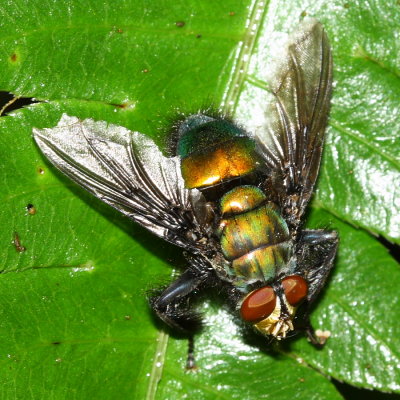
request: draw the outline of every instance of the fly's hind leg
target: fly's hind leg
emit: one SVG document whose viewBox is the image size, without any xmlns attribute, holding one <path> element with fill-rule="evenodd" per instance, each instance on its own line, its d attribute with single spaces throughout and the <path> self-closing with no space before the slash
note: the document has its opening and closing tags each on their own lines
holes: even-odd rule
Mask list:
<svg viewBox="0 0 400 400">
<path fill-rule="evenodd" d="M 198 291 L 204 285 L 207 280 L 211 279 L 213 275 L 212 270 L 204 268 L 197 268 L 191 264 L 191 267 L 187 270 L 176 280 L 160 294 L 150 298 L 150 305 L 160 319 L 173 329 L 186 335 L 189 337 L 189 345 L 187 363 L 187 369 L 195 369 L 194 350 L 194 343 L 193 336 L 198 331 L 201 326 L 201 318 L 199 314 L 189 308 L 189 304 L 190 298 L 195 295 Z"/>
<path fill-rule="evenodd" d="M 297 320 L 297 329 L 301 329 L 305 331 L 310 342 L 318 348 L 322 348 L 329 336 L 328 332 L 315 332 L 309 320 L 309 309 L 311 305 L 315 300 L 322 289 L 334 265 L 334 260 L 336 255 L 339 239 L 336 231 L 316 230 L 303 230 L 296 252 L 297 258 L 297 271 L 303 275 L 308 283 L 307 303 L 303 309 L 299 314 Z"/>
</svg>

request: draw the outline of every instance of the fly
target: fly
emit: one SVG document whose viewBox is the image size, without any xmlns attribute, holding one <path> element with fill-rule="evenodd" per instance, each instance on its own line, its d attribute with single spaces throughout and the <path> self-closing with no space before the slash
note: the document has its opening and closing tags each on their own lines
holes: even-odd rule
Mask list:
<svg viewBox="0 0 400 400">
<path fill-rule="evenodd" d="M 225 291 L 227 300 L 244 322 L 263 335 L 280 340 L 302 329 L 314 345 L 321 346 L 324 341 L 315 334 L 309 322 L 309 309 L 323 287 L 332 268 L 338 244 L 338 236 L 334 231 L 302 229 L 303 217 L 318 175 L 332 88 L 332 60 L 329 42 L 321 24 L 313 19 L 302 24 L 290 43 L 270 83 L 271 99 L 265 106 L 265 124 L 262 130 L 252 134 L 226 116 L 201 113 L 189 116 L 178 124 L 173 157 L 165 157 L 151 139 L 140 133 L 102 121 L 82 120 L 64 114 L 55 128 L 34 129 L 34 137 L 41 150 L 56 167 L 95 196 L 160 237 L 184 249 L 188 266 L 178 279 L 152 297 L 149 302 L 155 312 L 167 325 L 192 337 L 201 324 L 201 317 L 190 307 L 190 299 L 203 289 L 216 284 Z"/>
</svg>

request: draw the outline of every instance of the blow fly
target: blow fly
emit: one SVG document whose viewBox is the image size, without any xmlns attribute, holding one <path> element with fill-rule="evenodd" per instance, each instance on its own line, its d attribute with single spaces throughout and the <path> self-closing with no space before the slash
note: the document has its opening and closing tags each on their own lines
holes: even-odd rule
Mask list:
<svg viewBox="0 0 400 400">
<path fill-rule="evenodd" d="M 327 36 L 320 23 L 313 19 L 302 24 L 289 43 L 269 83 L 271 98 L 265 105 L 264 125 L 256 132 L 250 132 L 222 114 L 200 112 L 185 118 L 176 126 L 175 157 L 165 157 L 153 141 L 141 133 L 92 119 L 81 120 L 64 114 L 56 127 L 42 130 L 34 128 L 34 137 L 41 150 L 54 165 L 73 180 L 103 201 L 163 239 L 184 249 L 188 268 L 168 287 L 159 291 L 150 300 L 151 307 L 167 325 L 191 336 L 201 324 L 200 317 L 190 306 L 190 300 L 202 290 L 217 283 L 235 313 L 247 324 L 263 335 L 281 339 L 303 329 L 314 344 L 321 345 L 309 322 L 309 308 L 323 287 L 332 268 L 338 244 L 337 233 L 332 231 L 302 229 L 303 216 L 312 193 L 319 169 L 332 88 L 332 56 Z"/>
</svg>

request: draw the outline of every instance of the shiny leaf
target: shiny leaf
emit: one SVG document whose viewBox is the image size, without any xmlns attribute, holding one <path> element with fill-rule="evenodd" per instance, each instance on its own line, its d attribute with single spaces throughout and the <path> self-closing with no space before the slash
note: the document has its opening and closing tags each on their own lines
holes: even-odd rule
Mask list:
<svg viewBox="0 0 400 400">
<path fill-rule="evenodd" d="M 399 339 L 397 293 L 400 283 L 399 266 L 374 236 L 379 234 L 399 244 L 399 85 L 398 33 L 400 14 L 397 2 L 304 2 L 261 1 L 147 2 L 47 2 L 11 0 L 0 6 L 0 35 L 1 89 L 44 102 L 0 118 L 1 249 L 2 315 L 0 323 L 2 364 L 0 377 L 2 398 L 122 398 L 151 399 L 182 398 L 211 399 L 220 398 L 341 399 L 329 376 L 356 386 L 399 393 Z M 333 332 L 325 348 L 318 352 L 303 338 L 269 349 L 261 337 L 244 335 L 217 298 L 204 303 L 206 326 L 196 343 L 198 371 L 192 374 L 184 371 L 187 341 L 163 332 L 161 324 L 152 316 L 146 303 L 146 291 L 171 280 L 171 267 L 185 267 L 180 251 L 136 226 L 64 178 L 41 156 L 31 137 L 32 128 L 55 127 L 62 113 L 111 122 L 145 133 L 162 145 L 175 116 L 213 105 L 232 110 L 250 130 L 262 110 L 270 57 L 279 57 L 282 41 L 305 14 L 318 18 L 326 28 L 333 47 L 336 84 L 322 169 L 308 227 L 338 229 L 341 239 L 338 261 L 333 276 L 311 316 L 314 326 Z M 25 251 L 14 245 L 16 232 Z M 37 213 L 29 214 L 25 206 L 33 204 Z"/>
</svg>

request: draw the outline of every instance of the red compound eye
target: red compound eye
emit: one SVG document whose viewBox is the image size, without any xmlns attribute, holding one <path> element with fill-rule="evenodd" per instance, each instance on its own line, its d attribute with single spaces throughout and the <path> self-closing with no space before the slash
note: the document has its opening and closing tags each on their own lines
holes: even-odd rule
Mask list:
<svg viewBox="0 0 400 400">
<path fill-rule="evenodd" d="M 294 276 L 289 276 L 283 279 L 282 282 L 284 293 L 289 304 L 293 306 L 296 306 L 302 301 L 306 298 L 308 291 L 308 285 L 306 281 L 301 277 L 297 275 L 292 275 Z"/>
<path fill-rule="evenodd" d="M 244 300 L 242 304 L 240 312 L 242 317 L 244 321 L 253 322 L 260 321 L 270 315 L 274 311 L 276 303 L 276 296 L 274 291 L 272 287 L 268 286 L 256 290 L 250 293 Z"/>
</svg>

